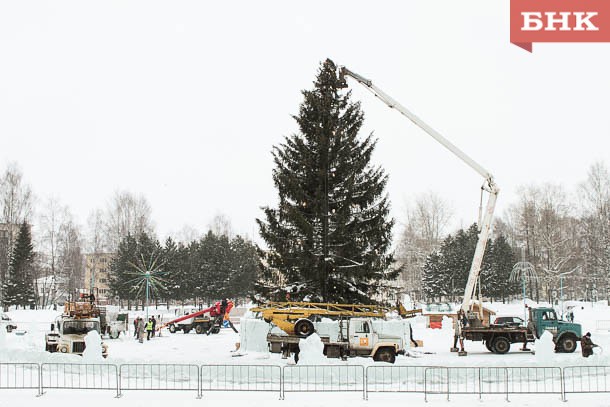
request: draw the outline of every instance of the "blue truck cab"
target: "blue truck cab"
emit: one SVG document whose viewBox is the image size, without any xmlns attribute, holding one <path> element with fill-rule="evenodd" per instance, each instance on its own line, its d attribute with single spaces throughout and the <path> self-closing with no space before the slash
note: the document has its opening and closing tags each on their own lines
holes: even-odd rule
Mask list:
<svg viewBox="0 0 610 407">
<path fill-rule="evenodd" d="M 553 335 L 553 340 L 555 344 L 555 350 L 558 352 L 571 353 L 576 350 L 578 342 L 582 336 L 582 329 L 580 324 L 564 321 L 558 318 L 554 309 L 547 307 L 541 307 L 537 308 L 529 308 L 529 314 L 528 331 L 533 334 L 539 339 L 546 330 Z"/>
</svg>

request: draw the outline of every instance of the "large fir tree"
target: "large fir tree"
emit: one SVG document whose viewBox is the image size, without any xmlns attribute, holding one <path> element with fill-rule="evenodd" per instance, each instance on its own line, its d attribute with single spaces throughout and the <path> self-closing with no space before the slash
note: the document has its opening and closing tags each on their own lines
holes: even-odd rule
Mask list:
<svg viewBox="0 0 610 407">
<path fill-rule="evenodd" d="M 360 140 L 359 131 L 363 123 L 363 114 L 358 103 L 350 102 L 350 93 L 342 90 L 342 83 L 338 77 L 335 64 L 327 59 L 321 66 L 313 88 L 302 92 L 304 99 L 295 118 L 301 132 L 286 137 L 284 143 L 273 148 L 274 163 L 273 178 L 279 197 L 279 206 L 275 208 L 264 207 L 264 220 L 257 219 L 261 235 L 268 246 L 262 266 L 263 270 L 259 292 L 268 298 L 275 287 L 268 282 L 277 281 L 297 285 L 300 289 L 298 297 L 329 302 L 370 302 L 372 296 L 381 292 L 386 282 L 397 277 L 397 271 L 393 269 L 393 254 L 389 252 L 393 222 L 389 217 L 389 203 L 384 189 L 388 180 L 383 170 L 369 163 L 377 141 L 370 135 Z"/>
<path fill-rule="evenodd" d="M 33 307 L 36 303 L 36 295 L 34 287 L 34 275 L 33 268 L 34 252 L 31 239 L 30 228 L 25 221 L 21 225 L 15 245 L 11 253 L 9 267 L 9 275 L 7 280 L 4 284 L 4 306 L 16 305 L 20 305 L 24 307 L 28 306 Z"/>
</svg>

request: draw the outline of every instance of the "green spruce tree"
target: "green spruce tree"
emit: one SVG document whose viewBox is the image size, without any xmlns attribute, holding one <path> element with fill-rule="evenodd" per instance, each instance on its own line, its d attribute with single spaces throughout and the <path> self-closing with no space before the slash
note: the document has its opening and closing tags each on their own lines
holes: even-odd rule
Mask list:
<svg viewBox="0 0 610 407">
<path fill-rule="evenodd" d="M 36 303 L 36 294 L 34 284 L 34 277 L 33 266 L 34 254 L 29 225 L 24 221 L 21 225 L 14 248 L 11 253 L 9 265 L 9 275 L 7 280 L 4 285 L 4 306 L 16 305 L 26 307 L 33 307 Z"/>
<path fill-rule="evenodd" d="M 284 143 L 273 148 L 274 163 L 273 180 L 279 195 L 278 208 L 264 207 L 264 219 L 257 219 L 261 235 L 268 246 L 261 265 L 263 271 L 258 288 L 263 297 L 270 298 L 274 292 L 280 299 L 284 298 L 274 281 L 280 281 L 300 287 L 298 297 L 327 302 L 371 302 L 373 296 L 382 292 L 388 280 L 395 279 L 398 273 L 393 267 L 394 259 L 390 249 L 393 220 L 389 218 L 389 204 L 385 189 L 387 177 L 381 168 L 371 165 L 371 156 L 377 142 L 372 135 L 359 139 L 359 132 L 363 122 L 363 114 L 358 103 L 350 102 L 350 92 L 343 91 L 335 64 L 327 59 L 321 66 L 313 88 L 302 92 L 304 98 L 296 119 L 300 132 L 286 138 Z"/>
</svg>

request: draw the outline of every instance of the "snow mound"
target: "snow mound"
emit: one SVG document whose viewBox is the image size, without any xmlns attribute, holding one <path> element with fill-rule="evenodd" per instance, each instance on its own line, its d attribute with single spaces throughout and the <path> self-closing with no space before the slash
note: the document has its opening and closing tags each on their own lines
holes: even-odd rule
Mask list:
<svg viewBox="0 0 610 407">
<path fill-rule="evenodd" d="M 535 356 L 537 364 L 542 365 L 552 365 L 556 356 L 554 351 L 555 345 L 553 341 L 553 337 L 551 333 L 547 331 L 545 331 L 540 338 L 535 341 Z"/>
<path fill-rule="evenodd" d="M 452 330 L 454 329 L 453 324 L 453 319 L 447 316 L 443 316 L 442 318 L 441 327 L 442 325 L 442 330 L 448 330 L 446 331 Z"/>
<path fill-rule="evenodd" d="M 323 353 L 324 348 L 324 344 L 322 343 L 321 339 L 317 333 L 313 333 L 313 334 L 306 338 L 300 339 L 299 344 L 299 364 L 304 365 L 315 365 L 326 364 L 327 360 Z"/>
<path fill-rule="evenodd" d="M 270 328 L 269 324 L 262 320 L 251 318 L 242 318 L 240 322 L 240 350 L 254 352 L 268 352 L 267 337 Z"/>
<path fill-rule="evenodd" d="M 85 337 L 85 349 L 83 352 L 83 362 L 102 362 L 104 359 L 102 355 L 101 337 L 99 333 L 95 330 L 87 333 Z"/>
</svg>

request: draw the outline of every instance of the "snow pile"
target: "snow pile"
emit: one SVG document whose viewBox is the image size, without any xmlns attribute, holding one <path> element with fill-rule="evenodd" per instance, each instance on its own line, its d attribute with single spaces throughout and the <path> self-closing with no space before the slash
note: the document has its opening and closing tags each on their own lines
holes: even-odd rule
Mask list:
<svg viewBox="0 0 610 407">
<path fill-rule="evenodd" d="M 535 341 L 535 356 L 537 364 L 541 365 L 553 365 L 555 361 L 555 353 L 554 351 L 555 345 L 553 341 L 553 337 L 551 333 L 547 331 L 545 331 L 540 338 Z"/>
<path fill-rule="evenodd" d="M 322 321 L 315 323 L 316 332 L 322 337 L 329 337 L 330 342 L 336 342 L 339 340 L 340 332 L 340 326 L 338 321 L 334 321 L 327 318 L 323 318 Z M 347 335 L 346 330 L 347 323 L 345 321 L 342 325 L 345 337 Z"/>
<path fill-rule="evenodd" d="M 104 359 L 102 353 L 101 339 L 100 335 L 97 331 L 93 330 L 93 331 L 88 332 L 84 339 L 85 341 L 85 349 L 83 352 L 83 361 L 93 363 L 98 362 L 102 362 Z"/>
<path fill-rule="evenodd" d="M 240 351 L 263 352 L 268 352 L 267 335 L 269 333 L 270 327 L 268 323 L 260 319 L 250 318 L 242 318 L 240 324 Z"/>
<path fill-rule="evenodd" d="M 327 363 L 327 358 L 323 355 L 324 346 L 318 334 L 314 333 L 306 338 L 300 339 L 299 344 L 300 353 L 299 354 L 299 364 L 304 365 L 322 365 Z"/>
<path fill-rule="evenodd" d="M 443 327 L 440 329 L 445 330 L 453 330 L 454 328 L 453 319 L 447 316 L 443 316 L 441 326 Z"/>
</svg>

